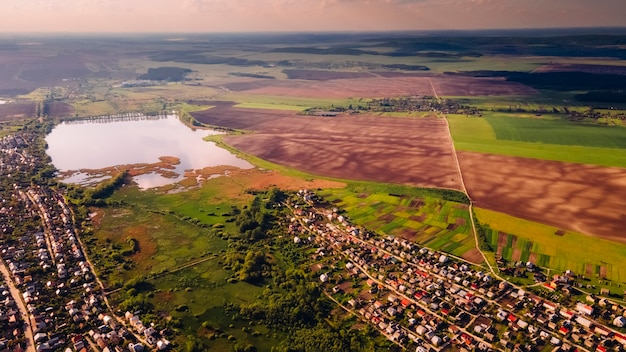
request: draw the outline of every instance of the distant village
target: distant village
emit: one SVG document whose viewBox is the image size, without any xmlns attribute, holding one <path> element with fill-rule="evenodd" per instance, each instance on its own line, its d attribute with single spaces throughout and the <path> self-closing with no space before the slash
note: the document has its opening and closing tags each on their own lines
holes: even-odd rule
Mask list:
<svg viewBox="0 0 626 352">
<path fill-rule="evenodd" d="M 304 115 L 320 116 L 327 117 L 335 117 L 341 114 L 356 114 L 362 112 L 433 112 L 445 114 L 459 114 L 475 116 L 482 116 L 479 110 L 474 107 L 464 105 L 449 99 L 438 99 L 434 97 L 426 96 L 421 97 L 416 96 L 412 97 L 390 98 L 380 98 L 372 99 L 363 104 L 352 104 L 348 106 L 333 106 L 329 109 L 315 108 L 308 109 L 303 112 Z"/>
</svg>

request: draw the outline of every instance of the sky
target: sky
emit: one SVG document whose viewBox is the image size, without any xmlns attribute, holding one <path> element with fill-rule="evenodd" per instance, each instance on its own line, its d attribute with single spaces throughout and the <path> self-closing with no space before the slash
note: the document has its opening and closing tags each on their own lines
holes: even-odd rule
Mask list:
<svg viewBox="0 0 626 352">
<path fill-rule="evenodd" d="M 120 32 L 223 32 L 362 31 L 487 29 L 514 28 L 618 27 L 626 27 L 626 0 L 0 0 L 0 33 L 29 32 L 64 32 L 87 33 Z"/>
</svg>

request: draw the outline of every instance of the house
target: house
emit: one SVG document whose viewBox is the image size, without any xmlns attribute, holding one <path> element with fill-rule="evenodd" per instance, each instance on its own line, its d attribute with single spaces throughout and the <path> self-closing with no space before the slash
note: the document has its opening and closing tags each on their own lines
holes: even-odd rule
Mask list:
<svg viewBox="0 0 626 352">
<path fill-rule="evenodd" d="M 505 311 L 499 310 L 497 314 L 496 315 L 496 319 L 499 321 L 503 321 L 507 318 L 508 314 Z"/>
<path fill-rule="evenodd" d="M 617 327 L 622 328 L 626 326 L 626 318 L 625 318 L 622 316 L 617 316 L 613 321 L 613 325 L 614 325 Z"/>
<path fill-rule="evenodd" d="M 422 325 L 418 325 L 415 330 L 415 331 L 418 335 L 423 336 L 427 331 L 427 329 Z"/>
<path fill-rule="evenodd" d="M 552 312 L 556 311 L 556 304 L 552 303 L 554 302 L 544 301 L 542 305 L 546 310 Z"/>
<path fill-rule="evenodd" d="M 574 316 L 575 315 L 574 312 L 563 309 L 561 310 L 560 310 L 559 314 L 563 317 L 569 320 L 571 320 Z"/>
<path fill-rule="evenodd" d="M 522 320 L 518 320 L 517 323 L 517 324 L 521 329 L 525 329 L 527 328 L 529 324 L 526 322 Z"/>
<path fill-rule="evenodd" d="M 559 346 L 561 344 L 561 340 L 555 337 L 551 337 L 550 342 L 551 344 L 555 346 Z"/>
<path fill-rule="evenodd" d="M 328 274 L 324 273 L 320 275 L 320 280 L 323 284 L 324 283 L 328 282 L 329 277 Z"/>
<path fill-rule="evenodd" d="M 48 340 L 48 336 L 44 333 L 38 333 L 34 335 L 34 341 L 37 343 L 43 342 Z"/>
<path fill-rule="evenodd" d="M 579 313 L 588 315 L 592 315 L 594 311 L 594 308 L 590 306 L 580 302 L 576 304 L 576 309 Z"/>
<path fill-rule="evenodd" d="M 507 317 L 507 320 L 510 322 L 514 323 L 518 320 L 516 316 L 511 313 L 509 313 Z"/>
<path fill-rule="evenodd" d="M 133 344 L 134 343 L 129 343 L 128 345 L 128 349 L 132 352 L 142 352 L 144 351 L 144 347 L 143 344 L 139 343 Z"/>
<path fill-rule="evenodd" d="M 158 350 L 164 350 L 168 348 L 170 344 L 170 342 L 168 340 L 164 339 L 157 341 L 157 346 Z"/>
<path fill-rule="evenodd" d="M 576 322 L 585 327 L 588 328 L 591 326 L 591 321 L 581 316 L 577 316 L 575 320 Z"/>
<path fill-rule="evenodd" d="M 615 334 L 614 337 L 615 340 L 625 346 L 626 346 L 626 336 L 619 334 Z"/>
<path fill-rule="evenodd" d="M 608 336 L 610 333 L 610 331 L 603 327 L 599 326 L 595 326 L 594 328 L 594 332 L 603 336 Z"/>
</svg>

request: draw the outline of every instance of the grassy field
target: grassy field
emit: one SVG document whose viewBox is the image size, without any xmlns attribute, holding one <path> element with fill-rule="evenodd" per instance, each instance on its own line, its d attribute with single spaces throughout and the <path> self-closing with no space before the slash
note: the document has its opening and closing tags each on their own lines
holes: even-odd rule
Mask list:
<svg viewBox="0 0 626 352">
<path fill-rule="evenodd" d="M 19 130 L 24 127 L 27 123 L 27 121 L 13 121 L 9 122 L 6 122 L 0 123 L 0 138 L 4 137 L 13 133 Z"/>
<path fill-rule="evenodd" d="M 349 183 L 347 187 L 340 189 L 325 190 L 319 193 L 336 206 L 345 210 L 352 221 L 369 229 L 384 235 L 400 236 L 437 250 L 445 251 L 458 256 L 462 256 L 469 251 L 475 248 L 474 240 L 471 234 L 471 225 L 466 204 L 443 200 L 422 190 L 403 186 L 360 183 Z"/>
<path fill-rule="evenodd" d="M 249 203 L 252 196 L 241 190 L 240 196 L 235 196 L 219 182 L 214 182 L 196 191 L 173 194 L 159 194 L 148 191 L 141 191 L 134 187 L 125 187 L 117 192 L 111 200 L 121 202 L 125 205 L 99 209 L 101 220 L 96 227 L 95 236 L 98 240 L 98 246 L 117 245 L 124 246 L 130 237 L 138 241 L 139 251 L 129 256 L 135 264 L 131 270 L 108 273 L 108 281 L 125 281 L 135 277 L 144 277 L 150 287 L 150 301 L 157 307 L 157 311 L 181 322 L 178 342 L 183 345 L 188 334 L 210 341 L 211 350 L 232 350 L 235 344 L 242 346 L 252 344 L 262 351 L 268 351 L 284 339 L 280 332 L 270 331 L 267 327 L 232 318 L 224 309 L 225 304 L 244 304 L 256 301 L 263 295 L 264 287 L 239 281 L 229 282 L 234 272 L 222 263 L 223 253 L 229 249 L 229 242 L 226 237 L 216 235 L 212 225 L 218 223 L 225 226 L 224 233 L 232 232 L 235 225 L 229 223 L 233 204 L 242 207 Z M 123 299 L 125 292 L 112 296 L 113 301 Z"/>
<path fill-rule="evenodd" d="M 206 231 L 182 219 L 183 217 L 177 214 L 166 212 L 166 214 L 155 213 L 145 206 L 139 204 L 132 207 L 106 208 L 104 215 L 104 220 L 96 233 L 98 240 L 102 242 L 124 244 L 130 237 L 138 241 L 140 250 L 130 258 L 136 263 L 136 268 L 129 272 L 113 273 L 109 274 L 109 281 L 126 280 L 137 275 L 147 275 L 171 269 L 208 254 L 220 251 L 228 246 L 221 240 L 208 236 Z"/>
<path fill-rule="evenodd" d="M 145 273 L 161 273 L 158 277 L 147 279 L 147 283 L 152 287 L 151 300 L 159 312 L 169 315 L 168 319 L 176 319 L 182 322 L 181 329 L 178 333 L 179 342 L 182 346 L 188 335 L 214 340 L 210 345 L 213 350 L 231 350 L 234 343 L 255 345 L 259 350 L 267 351 L 282 340 L 282 336 L 273 332 L 270 336 L 268 327 L 261 325 L 251 325 L 245 322 L 232 319 L 222 308 L 225 303 L 241 304 L 257 300 L 263 294 L 263 287 L 241 282 L 231 283 L 227 281 L 234 273 L 230 270 L 225 269 L 221 262 L 220 255 L 228 246 L 227 240 L 209 235 L 207 231 L 170 215 L 160 215 L 144 210 L 130 211 L 126 208 L 107 211 L 108 220 L 105 227 L 98 231 L 97 237 L 107 236 L 115 241 L 124 240 L 125 237 L 132 237 L 139 240 L 141 251 L 132 258 L 137 264 L 136 269 L 126 273 L 131 277 Z M 198 258 L 197 264 L 178 270 L 183 265 Z M 118 295 L 112 295 L 111 299 L 116 300 Z M 109 232 L 108 227 L 118 231 Z M 241 330 L 245 326 L 252 330 Z"/>
<path fill-rule="evenodd" d="M 556 232 L 560 229 L 549 226 L 521 219 L 505 214 L 476 207 L 475 211 L 478 219 L 482 224 L 486 224 L 491 228 L 488 239 L 494 249 L 500 247 L 499 251 L 504 259 L 511 260 L 534 261 L 537 265 L 561 272 L 571 269 L 574 273 L 584 275 L 589 278 L 600 278 L 604 275 L 609 280 L 620 283 L 626 283 L 626 246 L 602 239 L 573 232 Z"/>
<path fill-rule="evenodd" d="M 605 127 L 577 125 L 563 121 L 546 121 L 538 119 L 518 119 L 503 117 L 491 117 L 487 118 L 469 117 L 458 115 L 448 115 L 449 125 L 456 149 L 466 151 L 479 152 L 578 163 L 592 164 L 604 166 L 626 167 L 626 155 L 622 148 L 626 148 L 626 139 L 619 135 L 626 133 L 622 127 Z M 589 146 L 594 143 L 622 147 L 614 148 L 595 146 Z M 502 136 L 517 140 L 498 139 L 498 133 Z M 541 130 L 542 126 L 552 129 L 552 136 L 548 130 Z M 576 143 L 576 145 L 556 144 L 560 141 L 564 143 Z M 554 133 L 555 129 L 559 131 L 558 135 Z M 551 140 L 553 143 L 544 143 Z M 530 141 L 520 141 L 525 139 Z M 535 142 L 531 141 L 534 137 Z"/>
<path fill-rule="evenodd" d="M 613 127 L 598 125 L 585 125 L 567 122 L 561 120 L 542 118 L 522 118 L 498 116 L 484 118 L 494 130 L 497 140 L 504 140 L 536 143 L 611 148 L 626 149 L 626 129 L 617 126 Z"/>
</svg>

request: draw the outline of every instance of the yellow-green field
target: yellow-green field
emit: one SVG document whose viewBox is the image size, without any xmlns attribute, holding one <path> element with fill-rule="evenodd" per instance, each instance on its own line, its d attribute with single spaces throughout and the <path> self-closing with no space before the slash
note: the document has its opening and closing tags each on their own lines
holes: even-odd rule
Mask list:
<svg viewBox="0 0 626 352">
<path fill-rule="evenodd" d="M 480 223 L 488 225 L 492 230 L 488 239 L 494 249 L 498 248 L 498 238 L 501 237 L 501 251 L 504 258 L 510 260 L 515 256 L 514 260 L 528 261 L 530 257 L 534 257 L 535 264 L 562 272 L 566 270 L 592 278 L 605 276 L 609 280 L 622 283 L 626 282 L 626 245 L 620 244 L 602 239 L 569 231 L 557 233 L 558 228 L 525 220 L 501 213 L 485 209 L 475 208 L 475 212 Z"/>
</svg>

